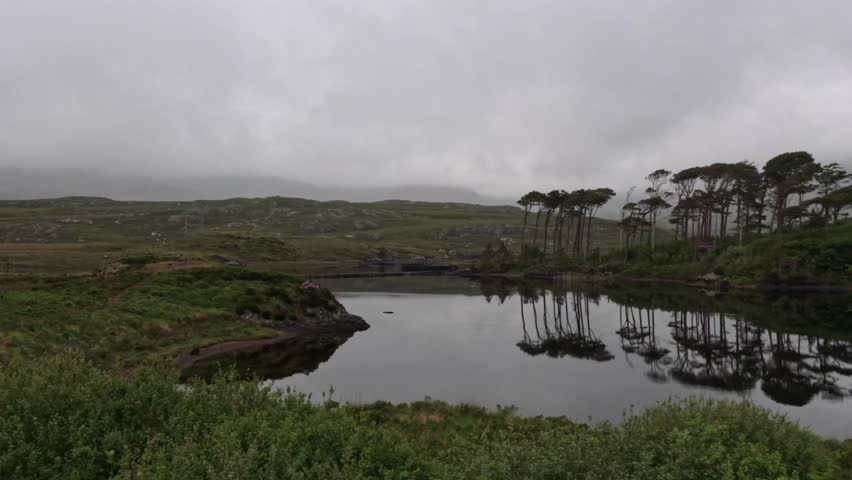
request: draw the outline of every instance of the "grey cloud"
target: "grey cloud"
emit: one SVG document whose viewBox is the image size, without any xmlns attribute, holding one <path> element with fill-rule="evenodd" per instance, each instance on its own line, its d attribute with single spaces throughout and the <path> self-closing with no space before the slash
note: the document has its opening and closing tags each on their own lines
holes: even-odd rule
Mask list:
<svg viewBox="0 0 852 480">
<path fill-rule="evenodd" d="M 765 160 L 782 151 L 808 149 L 820 160 L 849 163 L 852 141 L 843 127 L 852 123 L 852 4 L 843 0 L 807 2 L 758 0 L 743 2 L 624 1 L 620 2 L 564 1 L 251 1 L 79 0 L 74 2 L 5 0 L 0 17 L 0 166 L 51 168 L 89 168 L 116 175 L 266 175 L 323 184 L 372 185 L 442 184 L 471 187 L 489 195 L 510 196 L 534 188 L 610 185 L 620 188 L 639 182 L 646 173 L 661 166 L 673 169 L 713 161 Z"/>
</svg>

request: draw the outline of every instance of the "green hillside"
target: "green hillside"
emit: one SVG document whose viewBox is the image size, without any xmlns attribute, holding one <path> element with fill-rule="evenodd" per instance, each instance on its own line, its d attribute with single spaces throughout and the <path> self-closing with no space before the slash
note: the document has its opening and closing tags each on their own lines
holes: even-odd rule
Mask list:
<svg viewBox="0 0 852 480">
<path fill-rule="evenodd" d="M 351 268 L 363 260 L 380 257 L 404 262 L 423 257 L 443 262 L 463 262 L 482 252 L 486 244 L 502 239 L 517 246 L 521 234 L 522 210 L 512 206 L 482 206 L 469 204 L 387 201 L 370 203 L 326 202 L 280 197 L 184 202 L 126 202 L 94 197 L 67 197 L 69 198 L 0 202 L 0 267 L 11 272 L 35 272 L 44 271 L 83 272 L 124 256 L 151 254 L 164 258 L 175 257 L 238 263 L 256 268 L 278 269 L 295 272 Z M 618 236 L 615 221 L 595 220 L 592 236 L 605 245 L 614 245 Z"/>
<path fill-rule="evenodd" d="M 605 260 L 602 268 L 622 273 L 628 276 L 679 279 L 690 279 L 711 272 L 721 275 L 737 283 L 786 283 L 795 284 L 818 283 L 849 283 L 852 278 L 852 222 L 780 234 L 750 236 L 738 247 L 736 239 L 728 238 L 723 241 L 712 251 L 698 254 L 694 243 L 686 241 L 668 242 L 662 244 L 653 252 L 646 246 L 630 252 L 628 261 L 614 254 Z"/>
</svg>

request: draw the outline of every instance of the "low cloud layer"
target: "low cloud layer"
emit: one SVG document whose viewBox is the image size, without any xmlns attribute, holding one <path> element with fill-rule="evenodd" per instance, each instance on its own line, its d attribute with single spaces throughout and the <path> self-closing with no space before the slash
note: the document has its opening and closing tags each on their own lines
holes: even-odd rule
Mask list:
<svg viewBox="0 0 852 480">
<path fill-rule="evenodd" d="M 806 149 L 822 162 L 838 161 L 852 168 L 852 36 L 852 2 L 771 0 L 702 2 L 664 1 L 428 1 L 412 0 L 346 1 L 81 0 L 73 1 L 4 0 L 0 17 L 0 166 L 97 169 L 111 175 L 187 176 L 240 174 L 276 176 L 313 183 L 363 186 L 438 184 L 470 187 L 488 195 L 511 196 L 535 188 L 609 186 L 620 189 L 639 182 L 650 170 L 747 159 L 761 163 L 779 152 Z"/>
</svg>

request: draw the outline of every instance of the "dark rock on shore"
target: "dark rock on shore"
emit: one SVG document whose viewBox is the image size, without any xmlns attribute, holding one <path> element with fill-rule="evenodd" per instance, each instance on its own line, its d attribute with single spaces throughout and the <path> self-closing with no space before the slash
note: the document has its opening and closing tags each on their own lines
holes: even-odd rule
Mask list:
<svg viewBox="0 0 852 480">
<path fill-rule="evenodd" d="M 264 318 L 255 313 L 246 312 L 240 316 L 241 320 L 265 326 L 279 330 L 291 329 L 295 328 L 309 331 L 324 332 L 354 332 L 366 330 L 371 326 L 362 318 L 347 312 L 331 312 L 323 310 L 312 316 L 307 316 L 296 321 L 292 320 L 279 320 Z"/>
<path fill-rule="evenodd" d="M 720 275 L 710 272 L 689 282 L 688 285 L 717 291 L 727 291 L 730 285 L 729 281 Z"/>
</svg>

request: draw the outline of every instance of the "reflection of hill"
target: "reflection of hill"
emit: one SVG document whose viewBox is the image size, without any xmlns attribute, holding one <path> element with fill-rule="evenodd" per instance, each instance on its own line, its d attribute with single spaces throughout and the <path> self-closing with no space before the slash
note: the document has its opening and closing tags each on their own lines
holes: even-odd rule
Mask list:
<svg viewBox="0 0 852 480">
<path fill-rule="evenodd" d="M 280 379 L 299 373 L 308 373 L 312 372 L 329 359 L 339 346 L 346 342 L 352 335 L 332 334 L 311 334 L 294 337 L 279 343 L 248 351 L 240 351 L 206 360 L 196 364 L 181 373 L 184 378 L 197 377 L 208 377 L 216 373 L 221 365 L 234 366 L 238 372 L 249 372 L 262 378 L 269 378 Z"/>
<path fill-rule="evenodd" d="M 620 289 L 608 298 L 618 304 L 618 327 L 615 331 L 627 356 L 639 356 L 649 368 L 643 374 L 652 382 L 661 383 L 671 380 L 686 385 L 738 392 L 751 391 L 759 385 L 762 392 L 778 403 L 799 406 L 807 404 L 819 393 L 825 398 L 839 399 L 852 396 L 852 343 L 846 340 L 816 336 L 805 325 L 815 314 L 826 315 L 817 331 L 824 331 L 824 326 L 837 324 L 841 313 L 846 314 L 848 296 L 831 296 L 771 298 L 763 302 L 747 303 L 742 298 L 708 297 L 694 291 L 649 292 Z M 516 345 L 527 354 L 605 361 L 615 358 L 594 332 L 589 303 L 598 303 L 601 293 L 557 292 L 527 286 L 521 290 L 521 312 L 524 340 Z M 785 328 L 799 333 L 781 333 Z M 769 325 L 785 325 L 776 329 Z M 848 331 L 840 337 L 849 338 Z"/>
<path fill-rule="evenodd" d="M 636 308 L 649 309 L 673 313 L 686 312 L 724 313 L 728 317 L 736 317 L 753 325 L 785 332 L 827 336 L 852 340 L 852 326 L 848 321 L 852 299 L 849 295 L 836 293 L 816 294 L 797 294 L 793 293 L 777 294 L 764 294 L 746 291 L 737 291 L 727 294 L 709 296 L 696 289 L 683 287 L 644 286 L 642 288 L 617 286 L 603 291 L 611 301 Z"/>
</svg>

